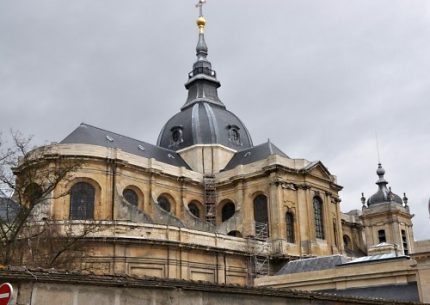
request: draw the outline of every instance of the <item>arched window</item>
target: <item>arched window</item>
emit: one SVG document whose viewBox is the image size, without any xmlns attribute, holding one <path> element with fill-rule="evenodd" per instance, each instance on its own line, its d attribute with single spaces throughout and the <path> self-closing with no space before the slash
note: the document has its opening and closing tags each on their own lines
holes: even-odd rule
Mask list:
<svg viewBox="0 0 430 305">
<path fill-rule="evenodd" d="M 379 243 L 383 243 L 387 241 L 386 240 L 385 230 L 381 229 L 382 230 L 378 230 L 378 237 Z"/>
<path fill-rule="evenodd" d="M 36 183 L 31 183 L 25 188 L 24 195 L 24 199 L 28 204 L 33 205 L 37 203 L 42 196 L 43 195 L 43 191 L 41 187 L 41 186 Z"/>
<path fill-rule="evenodd" d="M 188 208 L 191 213 L 198 218 L 202 217 L 201 216 L 200 207 L 199 209 L 200 204 L 198 202 L 194 201 L 193 201 L 188 204 Z"/>
<path fill-rule="evenodd" d="M 223 207 L 221 212 L 222 212 L 221 219 L 222 217 L 222 222 L 223 222 L 231 218 L 235 213 L 235 207 L 234 203 L 230 202 L 226 202 Z"/>
<path fill-rule="evenodd" d="M 160 207 L 164 210 L 168 212 L 172 211 L 171 210 L 171 205 L 169 200 L 163 195 L 160 195 L 157 200 Z"/>
<path fill-rule="evenodd" d="M 294 216 L 292 212 L 287 212 L 286 215 L 286 234 L 287 240 L 289 243 L 293 243 L 295 242 L 294 227 Z"/>
<path fill-rule="evenodd" d="M 321 199 L 318 197 L 314 197 L 313 200 L 314 217 L 315 227 L 316 238 L 323 239 L 325 238 L 324 231 L 323 212 L 323 208 Z"/>
<path fill-rule="evenodd" d="M 343 238 L 344 245 L 345 249 L 350 250 L 352 250 L 352 245 L 350 237 L 348 235 L 344 235 Z"/>
<path fill-rule="evenodd" d="M 404 255 L 408 255 L 409 253 L 408 246 L 408 242 L 406 232 L 405 230 L 401 230 L 402 242 L 404 253 Z"/>
<path fill-rule="evenodd" d="M 138 198 L 139 200 L 137 193 L 133 190 L 129 188 L 125 188 L 127 189 L 124 189 L 123 194 L 124 199 L 129 203 L 135 206 L 139 205 L 138 204 Z"/>
<path fill-rule="evenodd" d="M 84 182 L 78 182 L 72 186 L 70 193 L 70 211 L 69 218 L 75 220 L 86 220 L 94 218 L 94 210 L 95 192 L 95 188 L 91 184 Z"/>
<path fill-rule="evenodd" d="M 254 210 L 255 232 L 256 237 L 265 238 L 269 237 L 268 218 L 268 214 L 267 197 L 264 195 L 259 195 L 254 198 L 254 207 L 253 205 Z"/>
</svg>

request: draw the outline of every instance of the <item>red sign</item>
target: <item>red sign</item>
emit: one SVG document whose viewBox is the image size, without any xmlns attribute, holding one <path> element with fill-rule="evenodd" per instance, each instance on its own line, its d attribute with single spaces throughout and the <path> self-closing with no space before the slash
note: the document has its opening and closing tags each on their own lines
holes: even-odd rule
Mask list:
<svg viewBox="0 0 430 305">
<path fill-rule="evenodd" d="M 13 289 L 10 283 L 4 283 L 0 285 L 0 305 L 7 305 L 12 297 Z"/>
</svg>

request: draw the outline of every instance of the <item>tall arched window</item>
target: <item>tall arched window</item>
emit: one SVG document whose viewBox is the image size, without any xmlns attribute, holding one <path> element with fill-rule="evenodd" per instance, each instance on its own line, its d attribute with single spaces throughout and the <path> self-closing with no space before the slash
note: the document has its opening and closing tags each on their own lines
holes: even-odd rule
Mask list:
<svg viewBox="0 0 430 305">
<path fill-rule="evenodd" d="M 343 237 L 344 247 L 347 250 L 352 250 L 352 245 L 350 237 L 348 235 L 344 235 Z"/>
<path fill-rule="evenodd" d="M 159 196 L 157 200 L 160 207 L 164 210 L 168 212 L 172 211 L 171 210 L 171 206 L 170 202 L 167 198 L 166 196 L 162 195 L 160 196 Z"/>
<path fill-rule="evenodd" d="M 95 192 L 95 188 L 91 184 L 84 182 L 78 182 L 72 186 L 70 193 L 70 211 L 69 218 L 76 220 L 86 220 L 94 218 L 94 210 Z"/>
<path fill-rule="evenodd" d="M 235 206 L 233 202 L 228 202 L 223 205 L 221 213 L 222 222 L 223 222 L 231 218 L 235 213 Z"/>
<path fill-rule="evenodd" d="M 324 232 L 323 211 L 323 207 L 321 199 L 318 197 L 314 197 L 313 200 L 314 217 L 315 227 L 316 238 L 323 239 L 325 238 Z"/>
<path fill-rule="evenodd" d="M 294 216 L 292 212 L 287 212 L 286 215 L 286 234 L 287 240 L 289 243 L 293 243 L 295 242 L 294 227 Z"/>
<path fill-rule="evenodd" d="M 254 210 L 255 232 L 256 237 L 266 238 L 269 236 L 268 219 L 268 210 L 267 197 L 264 195 L 259 195 L 254 198 L 254 207 L 253 205 Z"/>
<path fill-rule="evenodd" d="M 404 253 L 404 255 L 408 255 L 409 254 L 408 245 L 407 235 L 405 230 L 401 230 L 402 242 Z"/>
<path fill-rule="evenodd" d="M 193 201 L 188 204 L 188 208 L 191 213 L 198 218 L 200 218 L 201 214 L 200 207 L 199 209 L 200 203 L 196 202 L 197 201 Z"/>
<path fill-rule="evenodd" d="M 127 189 L 124 189 L 123 194 L 124 199 L 129 203 L 135 206 L 139 205 L 138 204 L 138 197 L 137 193 L 133 190 L 129 188 L 125 188 Z"/>
<path fill-rule="evenodd" d="M 378 230 L 378 237 L 379 243 L 385 243 L 386 241 L 386 237 L 385 230 L 381 229 L 382 230 Z"/>
</svg>

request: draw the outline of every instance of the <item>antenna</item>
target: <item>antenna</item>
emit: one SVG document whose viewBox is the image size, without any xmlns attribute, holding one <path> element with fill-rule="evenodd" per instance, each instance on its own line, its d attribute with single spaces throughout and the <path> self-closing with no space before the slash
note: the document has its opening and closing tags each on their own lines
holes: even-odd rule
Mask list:
<svg viewBox="0 0 430 305">
<path fill-rule="evenodd" d="M 375 132 L 376 147 L 377 151 L 378 163 L 379 164 L 381 163 L 380 150 L 379 143 L 378 134 L 376 130 Z"/>
</svg>

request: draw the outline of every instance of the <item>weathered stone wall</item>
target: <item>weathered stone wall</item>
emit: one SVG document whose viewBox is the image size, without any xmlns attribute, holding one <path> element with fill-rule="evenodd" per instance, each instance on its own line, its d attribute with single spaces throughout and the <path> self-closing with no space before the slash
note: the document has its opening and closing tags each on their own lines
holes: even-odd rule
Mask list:
<svg viewBox="0 0 430 305">
<path fill-rule="evenodd" d="M 180 305 L 184 304 L 193 305 L 255 305 L 267 304 L 276 305 L 334 305 L 357 304 L 365 305 L 388 304 L 412 304 L 414 303 L 386 301 L 371 299 L 347 298 L 321 294 L 293 291 L 280 291 L 271 289 L 253 288 L 243 288 L 232 286 L 221 286 L 200 282 L 168 281 L 159 281 L 151 279 L 138 279 L 127 277 L 100 276 L 76 274 L 69 274 L 54 272 L 45 272 L 34 270 L 26 270 L 16 271 L 0 270 L 0 278 L 5 281 L 11 282 L 14 288 L 14 298 L 11 305 L 22 305 L 26 304 L 37 305 L 93 305 L 97 304 L 110 305 Z"/>
</svg>

